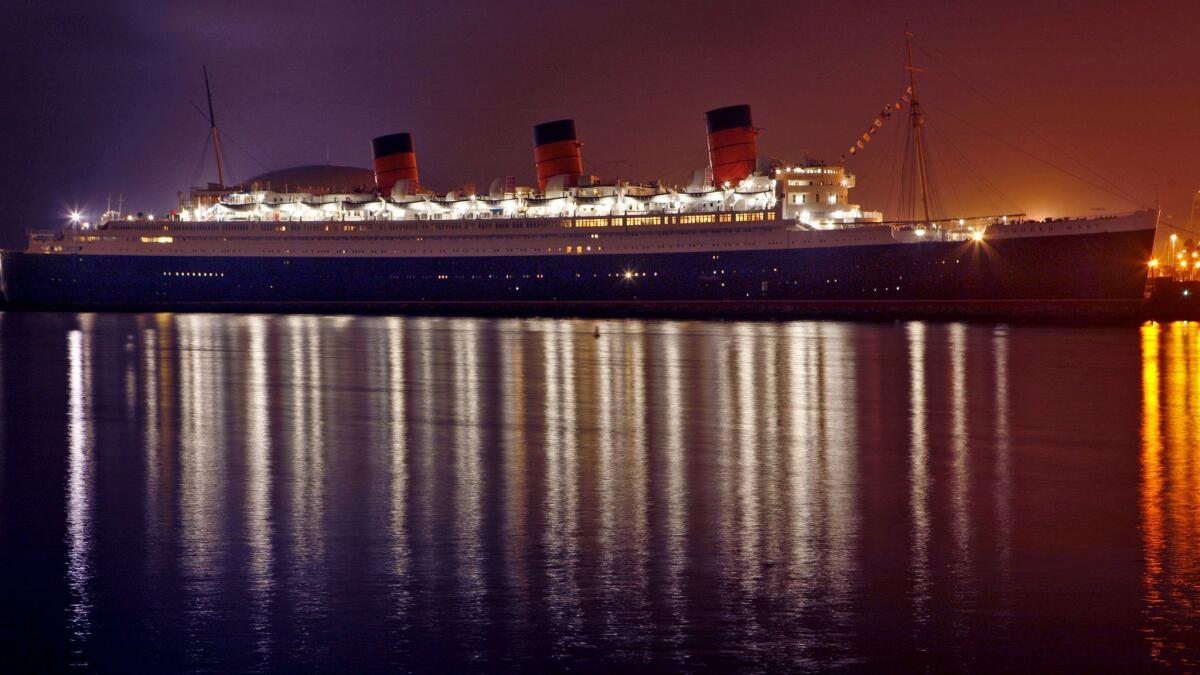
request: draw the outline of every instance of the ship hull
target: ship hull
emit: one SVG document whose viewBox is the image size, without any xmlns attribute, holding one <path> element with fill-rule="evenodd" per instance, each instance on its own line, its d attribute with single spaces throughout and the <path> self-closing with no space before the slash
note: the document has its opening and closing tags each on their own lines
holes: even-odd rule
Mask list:
<svg viewBox="0 0 1200 675">
<path fill-rule="evenodd" d="M 97 255 L 3 253 L 3 293 L 10 307 L 83 310 L 182 309 L 360 310 L 374 308 L 419 309 L 457 308 L 467 311 L 585 311 L 590 307 L 618 312 L 647 309 L 654 313 L 706 308 L 702 313 L 785 310 L 831 303 L 880 307 L 952 307 L 966 303 L 1136 302 L 1142 300 L 1154 229 L 962 242 L 933 242 L 849 247 L 676 253 L 439 257 L 296 257 Z"/>
</svg>

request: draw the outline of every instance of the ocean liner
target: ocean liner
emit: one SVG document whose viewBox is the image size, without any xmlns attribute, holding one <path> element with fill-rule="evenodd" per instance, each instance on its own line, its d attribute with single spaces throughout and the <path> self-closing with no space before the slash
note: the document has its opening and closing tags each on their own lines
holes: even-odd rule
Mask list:
<svg viewBox="0 0 1200 675">
<path fill-rule="evenodd" d="M 55 233 L 30 233 L 25 250 L 2 253 L 0 273 L 4 298 L 11 307 L 167 309 L 465 308 L 469 311 L 634 311 L 688 307 L 713 313 L 780 310 L 812 303 L 869 303 L 874 307 L 973 301 L 1135 301 L 1142 298 L 1158 217 L 1151 209 L 1116 217 L 1033 221 L 1016 214 L 950 219 L 930 214 L 927 198 L 921 218 L 891 221 L 850 201 L 856 178 L 842 166 L 763 159 L 757 150 L 759 131 L 746 104 L 720 108 L 705 113 L 709 164 L 682 186 L 604 180 L 585 174 L 576 123 L 566 119 L 542 123 L 532 129 L 537 187 L 520 187 L 511 179 L 496 179 L 485 193 L 470 188 L 435 194 L 421 184 L 413 137 L 404 132 L 373 139 L 375 186 L 348 192 L 278 190 L 258 183 L 225 188 L 210 96 L 210 116 L 221 182 L 206 190 L 194 190 L 164 217 L 107 213 L 95 226 L 76 222 Z M 926 187 L 920 139 L 922 121 L 914 80 L 895 110 L 907 106 L 917 144 L 922 196 Z"/>
</svg>

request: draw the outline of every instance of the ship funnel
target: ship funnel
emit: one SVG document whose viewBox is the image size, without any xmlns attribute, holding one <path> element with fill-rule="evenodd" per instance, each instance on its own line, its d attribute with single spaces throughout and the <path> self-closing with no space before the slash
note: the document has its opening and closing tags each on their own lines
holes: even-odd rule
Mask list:
<svg viewBox="0 0 1200 675">
<path fill-rule="evenodd" d="M 714 185 L 720 185 L 726 182 L 737 183 L 754 172 L 757 161 L 757 147 L 756 140 L 757 130 L 753 127 L 749 105 L 736 105 L 712 110 L 705 113 L 710 163 Z"/>
<path fill-rule="evenodd" d="M 564 119 L 539 124 L 534 127 L 534 151 L 539 189 L 545 191 L 548 179 L 557 176 L 563 176 L 562 187 L 575 187 L 583 173 L 582 158 L 580 150 L 581 144 L 578 140 L 574 120 Z"/>
<path fill-rule="evenodd" d="M 390 195 L 395 184 L 401 180 L 408 181 L 407 193 L 414 193 L 418 190 L 419 182 L 416 155 L 414 151 L 411 135 L 407 133 L 396 133 L 375 138 L 372 142 L 375 178 L 380 193 L 385 197 Z"/>
</svg>

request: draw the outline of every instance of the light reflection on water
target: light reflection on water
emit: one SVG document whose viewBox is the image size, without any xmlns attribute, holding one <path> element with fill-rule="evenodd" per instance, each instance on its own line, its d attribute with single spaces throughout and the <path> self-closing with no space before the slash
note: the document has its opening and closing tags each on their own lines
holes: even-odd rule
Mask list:
<svg viewBox="0 0 1200 675">
<path fill-rule="evenodd" d="M 1200 454 L 1200 331 L 1196 323 L 1180 322 L 1165 325 L 1149 324 L 1141 328 L 1143 423 L 1141 508 L 1144 555 L 1144 632 L 1154 661 L 1160 665 L 1191 671 L 1200 666 L 1197 636 L 1200 632 Z"/>
<path fill-rule="evenodd" d="M 91 337 L 93 317 L 85 314 L 80 321 L 80 328 L 70 331 L 67 337 L 68 353 L 68 446 L 69 458 L 66 484 L 67 578 L 72 597 L 69 622 L 73 665 L 86 665 L 85 647 L 91 632 L 93 556 L 92 528 L 94 471 L 92 419 L 92 362 Z"/>
<path fill-rule="evenodd" d="M 45 319 L 7 314 L 0 325 L 5 446 L 0 484 L 6 538 L 17 513 L 46 514 L 38 529 L 62 533 L 61 567 L 37 566 L 4 552 L 5 573 L 41 580 L 18 598 L 50 655 L 60 631 L 66 661 L 110 670 L 179 666 L 263 671 L 317 668 L 564 668 L 576 662 L 648 669 L 1013 668 L 1047 659 L 1102 667 L 1197 666 L 1195 605 L 1200 599 L 1200 331 L 1194 323 L 1097 330 L 943 324 L 732 323 L 175 315 L 80 315 Z M 47 496 L 21 477 L 47 465 L 14 431 L 16 405 L 39 387 L 63 392 L 58 447 L 64 489 Z M 33 337 L 63 347 L 24 364 L 8 354 Z"/>
</svg>

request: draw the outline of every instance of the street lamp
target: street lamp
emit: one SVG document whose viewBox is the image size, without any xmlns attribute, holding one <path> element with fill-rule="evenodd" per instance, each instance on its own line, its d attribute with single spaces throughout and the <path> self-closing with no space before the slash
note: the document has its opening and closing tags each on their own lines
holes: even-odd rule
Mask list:
<svg viewBox="0 0 1200 675">
<path fill-rule="evenodd" d="M 1179 235 L 1173 233 L 1169 236 L 1171 255 L 1172 260 L 1176 259 L 1175 248 L 1176 243 Z"/>
</svg>

